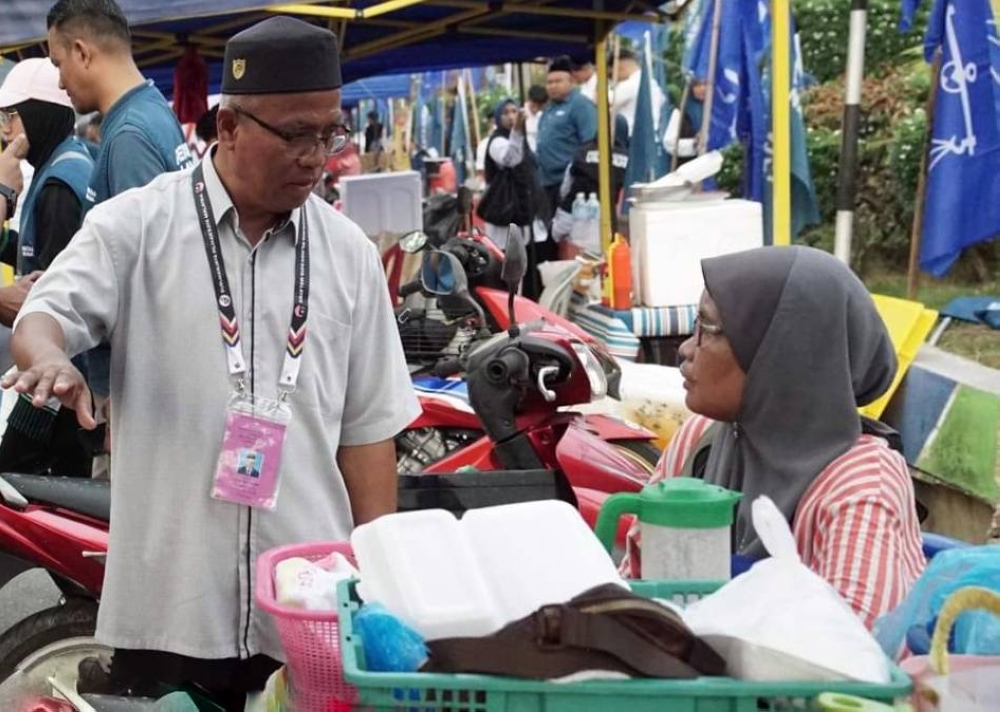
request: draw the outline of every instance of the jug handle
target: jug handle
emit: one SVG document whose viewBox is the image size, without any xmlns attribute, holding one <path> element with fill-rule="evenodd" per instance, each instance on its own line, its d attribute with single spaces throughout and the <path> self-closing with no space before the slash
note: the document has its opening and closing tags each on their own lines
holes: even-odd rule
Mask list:
<svg viewBox="0 0 1000 712">
<path fill-rule="evenodd" d="M 619 520 L 625 514 L 639 514 L 641 499 L 638 494 L 628 493 L 619 493 L 611 496 L 605 501 L 600 510 L 595 528 L 595 533 L 598 539 L 608 552 L 612 551 Z"/>
</svg>

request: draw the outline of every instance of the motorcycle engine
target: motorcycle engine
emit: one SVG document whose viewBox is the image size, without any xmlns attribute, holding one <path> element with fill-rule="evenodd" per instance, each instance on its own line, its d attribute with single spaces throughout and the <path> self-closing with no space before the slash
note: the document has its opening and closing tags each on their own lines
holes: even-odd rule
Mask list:
<svg viewBox="0 0 1000 712">
<path fill-rule="evenodd" d="M 397 455 L 397 473 L 402 475 L 417 474 L 441 459 L 481 437 L 481 433 L 472 430 L 450 429 L 441 429 L 433 427 L 429 427 L 405 431 L 397 436 L 395 440 Z"/>
</svg>

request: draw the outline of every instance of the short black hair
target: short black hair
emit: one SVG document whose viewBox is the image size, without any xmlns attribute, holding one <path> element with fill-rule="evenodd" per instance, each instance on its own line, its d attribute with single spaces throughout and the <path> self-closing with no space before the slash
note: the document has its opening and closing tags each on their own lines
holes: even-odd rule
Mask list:
<svg viewBox="0 0 1000 712">
<path fill-rule="evenodd" d="M 218 138 L 217 127 L 217 116 L 219 107 L 216 105 L 204 113 L 196 122 L 195 129 L 198 138 L 207 143 L 210 143 Z"/>
<path fill-rule="evenodd" d="M 618 58 L 621 60 L 627 60 L 638 61 L 638 56 L 636 52 L 628 48 L 623 47 L 619 49 L 619 54 Z"/>
<path fill-rule="evenodd" d="M 545 104 L 548 100 L 547 90 L 543 86 L 535 84 L 531 86 L 528 91 L 527 96 L 528 100 L 540 104 Z"/>
<path fill-rule="evenodd" d="M 377 111 L 371 111 L 367 113 L 367 118 L 372 120 L 376 120 L 376 122 L 379 118 L 379 115 Z"/>
<path fill-rule="evenodd" d="M 110 41 L 125 47 L 131 48 L 131 36 L 126 15 L 114 0 L 57 0 L 47 15 L 47 28 L 60 30 L 72 28 L 86 33 L 96 40 L 105 42 Z"/>
</svg>

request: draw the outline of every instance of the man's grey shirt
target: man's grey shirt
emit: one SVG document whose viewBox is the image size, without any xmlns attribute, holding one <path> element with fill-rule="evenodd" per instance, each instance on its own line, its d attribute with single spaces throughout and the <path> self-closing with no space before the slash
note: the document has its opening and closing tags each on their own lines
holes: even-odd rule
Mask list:
<svg viewBox="0 0 1000 712">
<path fill-rule="evenodd" d="M 34 312 L 52 315 L 64 330 L 69 354 L 83 352 L 107 337 L 112 347 L 112 517 L 107 568 L 98 624 L 98 639 L 114 647 L 167 651 L 199 658 L 245 657 L 258 653 L 284 658 L 272 622 L 252 603 L 257 557 L 272 546 L 315 540 L 347 540 L 353 525 L 348 495 L 336 461 L 337 447 L 370 444 L 393 437 L 419 414 L 400 343 L 377 250 L 358 227 L 314 196 L 253 248 L 239 230 L 237 213 L 209 158 L 205 158 L 204 171 L 239 323 L 248 384 L 256 395 L 276 398 L 293 305 L 295 243 L 301 210 L 308 210 L 311 279 L 307 331 L 297 391 L 290 396 L 292 416 L 283 451 L 277 511 L 255 510 L 210 498 L 232 386 L 228 371 L 213 286 L 192 193 L 191 170 L 163 174 L 144 188 L 130 190 L 90 210 L 80 231 L 34 287 L 18 318 Z"/>
</svg>

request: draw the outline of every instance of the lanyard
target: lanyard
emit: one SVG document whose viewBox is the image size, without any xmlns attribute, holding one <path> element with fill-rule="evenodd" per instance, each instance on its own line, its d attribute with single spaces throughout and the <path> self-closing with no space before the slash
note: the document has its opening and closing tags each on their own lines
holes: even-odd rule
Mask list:
<svg viewBox="0 0 1000 712">
<path fill-rule="evenodd" d="M 222 337 L 227 356 L 229 372 L 241 393 L 244 389 L 244 377 L 247 370 L 240 342 L 240 332 L 233 300 L 225 268 L 220 240 L 204 179 L 203 168 L 200 163 L 193 173 L 192 182 L 195 204 L 199 214 L 199 221 L 216 296 Z M 294 296 L 291 321 L 279 384 L 283 398 L 295 390 L 305 341 L 310 277 L 308 243 L 308 227 L 305 206 L 300 210 L 300 230 L 296 243 Z"/>
</svg>

